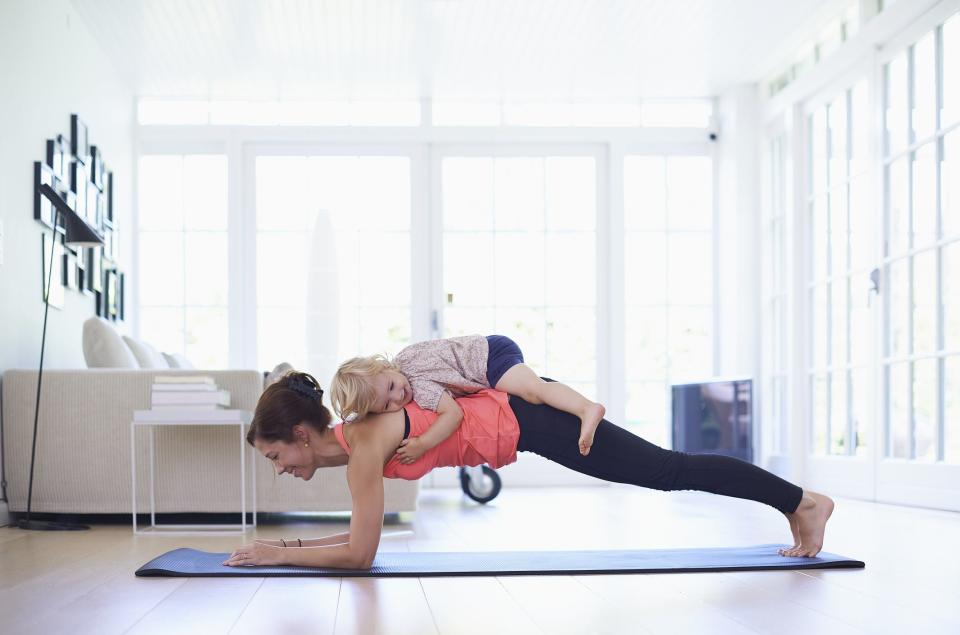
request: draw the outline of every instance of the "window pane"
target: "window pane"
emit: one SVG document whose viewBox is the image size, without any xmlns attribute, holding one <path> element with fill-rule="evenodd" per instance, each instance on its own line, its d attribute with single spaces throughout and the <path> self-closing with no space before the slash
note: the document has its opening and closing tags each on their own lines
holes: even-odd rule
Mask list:
<svg viewBox="0 0 960 635">
<path fill-rule="evenodd" d="M 816 375 L 811 378 L 812 396 L 811 420 L 812 450 L 814 454 L 821 455 L 826 454 L 827 446 L 827 429 L 829 422 L 829 408 L 828 383 L 826 375 Z"/>
<path fill-rule="evenodd" d="M 907 101 L 908 97 L 907 50 L 889 63 L 886 68 L 886 83 L 885 87 L 886 103 L 885 119 L 887 136 L 887 156 L 894 154 L 906 147 L 908 140 Z"/>
<path fill-rule="evenodd" d="M 943 83 L 943 109 L 941 119 L 941 127 L 946 127 L 960 119 L 960 14 L 956 14 L 945 22 L 942 28 L 943 50 L 943 67 L 942 71 Z"/>
<path fill-rule="evenodd" d="M 944 414 L 945 442 L 944 455 L 945 461 L 952 463 L 960 463 L 960 356 L 949 356 L 944 361 L 945 370 L 944 385 L 944 397 L 945 409 Z"/>
<path fill-rule="evenodd" d="M 152 307 L 142 306 L 140 310 L 140 332 L 143 339 L 149 342 L 158 350 L 163 352 L 184 354 L 184 310 L 179 307 Z"/>
<path fill-rule="evenodd" d="M 857 274 L 850 279 L 850 307 L 850 329 L 851 363 L 855 365 L 863 365 L 872 362 L 873 339 L 872 310 L 868 303 L 871 285 L 867 274 Z"/>
<path fill-rule="evenodd" d="M 493 264 L 495 271 L 495 292 L 497 304 L 501 306 L 511 305 L 518 306 L 542 306 L 544 302 L 544 282 L 545 278 L 544 263 L 544 233 L 511 232 L 495 234 L 494 240 L 495 260 Z"/>
<path fill-rule="evenodd" d="M 665 382 L 660 382 L 644 382 L 628 383 L 626 387 L 626 416 L 628 424 L 636 427 L 636 432 L 650 442 L 668 448 L 670 444 L 668 412 L 668 392 Z"/>
<path fill-rule="evenodd" d="M 366 156 L 346 159 L 339 157 L 312 157 L 308 163 L 312 174 L 322 175 L 317 183 L 319 188 L 325 192 L 320 208 L 330 210 L 342 210 L 353 209 L 357 218 L 362 219 L 362 228 L 386 231 L 408 231 L 411 223 L 410 158 L 394 156 Z M 366 180 L 376 183 L 374 187 L 363 187 Z M 347 171 L 350 175 L 342 180 L 340 176 L 340 171 Z M 329 169 L 335 165 L 340 169 Z"/>
<path fill-rule="evenodd" d="M 916 459 L 928 461 L 936 460 L 936 446 L 937 406 L 939 389 L 937 359 L 926 359 L 915 362 L 914 366 L 913 389 L 913 418 L 915 429 Z"/>
<path fill-rule="evenodd" d="M 851 175 L 858 175 L 866 172 L 869 167 L 870 155 L 871 115 L 868 94 L 867 81 L 863 80 L 854 86 L 851 91 L 851 108 L 850 112 L 851 122 L 851 158 L 850 171 Z"/>
<path fill-rule="evenodd" d="M 707 127 L 712 111 L 712 104 L 707 100 L 686 100 L 682 101 L 646 101 L 641 103 L 640 108 L 641 125 L 651 127 Z"/>
<path fill-rule="evenodd" d="M 669 269 L 668 299 L 671 304 L 708 305 L 712 303 L 713 277 L 711 235 L 706 233 L 668 234 L 668 251 Z"/>
<path fill-rule="evenodd" d="M 443 311 L 443 338 L 475 334 L 495 334 L 494 308 L 470 308 L 466 309 L 448 306 Z"/>
<path fill-rule="evenodd" d="M 546 216 L 547 228 L 553 230 L 596 230 L 596 168 L 594 159 L 587 157 L 551 157 L 546 159 Z"/>
<path fill-rule="evenodd" d="M 709 230 L 712 225 L 713 204 L 712 189 L 712 160 L 707 157 L 668 157 L 667 162 L 667 209 L 668 227 L 672 229 L 695 230 Z"/>
<path fill-rule="evenodd" d="M 185 268 L 188 274 L 185 278 L 185 304 L 195 306 L 227 306 L 228 267 L 227 256 L 227 234 L 223 232 L 189 232 L 184 234 L 185 250 Z"/>
<path fill-rule="evenodd" d="M 839 189 L 832 189 L 830 197 L 830 228 L 831 274 L 835 276 L 844 274 L 848 269 L 847 202 L 847 192 L 846 187 L 840 185 Z"/>
<path fill-rule="evenodd" d="M 936 65 L 934 32 L 930 32 L 913 46 L 914 64 L 913 110 L 911 118 L 915 140 L 921 140 L 932 135 L 936 126 Z"/>
<path fill-rule="evenodd" d="M 626 310 L 625 357 L 627 378 L 631 380 L 662 380 L 667 374 L 667 334 L 666 309 L 662 307 L 656 308 L 628 308 Z"/>
<path fill-rule="evenodd" d="M 811 242 L 812 246 L 811 265 L 811 281 L 819 281 L 827 276 L 828 268 L 828 241 L 829 237 L 827 195 L 818 195 L 814 200 L 811 211 Z"/>
<path fill-rule="evenodd" d="M 913 273 L 913 353 L 919 353 L 929 352 L 937 349 L 937 287 L 936 250 L 921 253 L 914 258 Z"/>
<path fill-rule="evenodd" d="M 670 365 L 670 376 L 672 381 L 703 378 L 712 374 L 711 310 L 704 308 L 669 308 L 668 313 L 668 350 Z"/>
<path fill-rule="evenodd" d="M 184 228 L 188 230 L 204 230 L 227 231 L 227 158 L 222 155 L 197 155 L 183 157 L 183 188 Z"/>
<path fill-rule="evenodd" d="M 666 160 L 662 157 L 630 156 L 624 159 L 624 225 L 626 230 L 663 230 L 666 226 Z"/>
<path fill-rule="evenodd" d="M 186 327 L 184 341 L 184 354 L 197 368 L 212 369 L 221 369 L 229 366 L 228 319 L 226 308 L 193 308 L 187 307 L 185 311 L 185 321 Z"/>
<path fill-rule="evenodd" d="M 889 456 L 896 458 L 909 458 L 909 419 L 910 415 L 908 403 L 910 394 L 910 363 L 898 363 L 890 366 L 888 370 L 889 375 L 888 396 L 888 416 L 890 451 Z"/>
<path fill-rule="evenodd" d="M 491 266 L 493 259 L 493 234 L 488 232 L 446 232 L 444 236 L 443 249 L 443 282 L 444 300 L 447 304 L 446 312 L 454 307 L 479 307 L 492 306 L 494 302 L 494 271 Z"/>
<path fill-rule="evenodd" d="M 941 180 L 942 236 L 951 236 L 960 234 L 960 129 L 956 129 L 943 138 L 943 161 L 941 165 Z M 960 41 L 957 46 L 960 48 Z"/>
<path fill-rule="evenodd" d="M 548 233 L 546 237 L 546 306 L 596 306 L 595 234 L 591 232 L 569 232 L 567 233 Z"/>
<path fill-rule="evenodd" d="M 668 273 L 666 258 L 666 234 L 657 232 L 628 232 L 625 237 L 624 247 L 625 251 L 625 304 L 630 305 L 662 305 L 666 303 L 666 278 Z"/>
<path fill-rule="evenodd" d="M 284 361 L 299 369 L 306 368 L 306 313 L 301 310 L 292 310 L 285 308 L 266 308 L 262 306 L 257 310 L 257 356 L 259 367 L 270 368 Z M 375 349 L 366 353 L 372 354 Z"/>
<path fill-rule="evenodd" d="M 543 308 L 509 307 L 496 307 L 494 333 L 509 333 L 511 338 L 515 340 L 523 352 L 525 362 L 541 375 L 546 374 L 547 370 L 546 355 L 546 327 L 545 312 Z"/>
<path fill-rule="evenodd" d="M 909 171 L 908 157 L 904 156 L 896 160 L 888 168 L 889 208 L 887 243 L 887 255 L 898 255 L 906 252 L 908 248 L 909 228 Z"/>
<path fill-rule="evenodd" d="M 834 366 L 843 365 L 848 362 L 847 346 L 848 342 L 848 278 L 836 279 L 830 286 L 831 292 L 831 312 L 832 316 L 831 327 L 831 345 L 832 351 L 830 363 Z"/>
<path fill-rule="evenodd" d="M 410 311 L 408 307 L 399 308 L 362 308 L 359 315 L 360 350 L 368 354 L 381 352 L 389 356 L 394 355 L 411 342 L 410 325 Z"/>
<path fill-rule="evenodd" d="M 826 108 L 820 108 L 810 117 L 811 133 L 811 193 L 816 194 L 823 192 L 826 188 L 828 167 L 827 162 L 827 131 Z"/>
<path fill-rule="evenodd" d="M 870 414 L 870 398 L 869 373 L 867 368 L 857 368 L 852 371 L 850 377 L 851 415 L 853 428 L 855 452 L 857 456 L 865 456 L 870 432 L 869 428 Z"/>
<path fill-rule="evenodd" d="M 448 230 L 493 230 L 493 198 L 494 192 L 493 159 L 488 157 L 470 158 L 444 158 L 442 164 L 442 197 L 444 228 Z"/>
<path fill-rule="evenodd" d="M 138 194 L 138 227 L 140 231 L 169 230 L 181 230 L 183 226 L 183 160 L 181 156 L 144 156 L 139 159 Z"/>
<path fill-rule="evenodd" d="M 848 417 L 847 408 L 847 371 L 832 372 L 831 401 L 831 407 L 830 420 L 831 424 L 830 439 L 830 454 L 846 454 L 846 432 Z"/>
<path fill-rule="evenodd" d="M 139 253 L 139 294 L 141 306 L 183 305 L 184 300 L 184 261 L 183 232 L 142 232 L 140 236 Z"/>
<path fill-rule="evenodd" d="M 591 382 L 596 376 L 596 311 L 592 309 L 562 308 L 547 308 L 546 313 L 546 372 L 550 377 L 563 382 Z"/>
<path fill-rule="evenodd" d="M 849 233 L 850 265 L 853 270 L 863 269 L 871 264 L 873 251 L 873 236 L 872 231 L 876 216 L 872 203 L 870 188 L 870 181 L 865 174 L 853 179 L 850 185 Z"/>
<path fill-rule="evenodd" d="M 833 187 L 845 181 L 847 176 L 847 115 L 846 92 L 844 92 L 828 105 L 829 163 L 829 186 Z"/>
<path fill-rule="evenodd" d="M 369 255 L 388 255 L 390 263 L 388 267 L 379 257 L 362 257 L 358 259 L 360 278 L 360 303 L 367 307 L 401 306 L 409 304 L 411 295 L 410 272 L 410 254 L 409 235 L 402 232 L 380 232 L 368 231 L 363 233 L 362 242 Z"/>
<path fill-rule="evenodd" d="M 960 243 L 953 243 L 943 248 L 942 279 L 942 298 L 944 318 L 944 349 L 953 351 L 960 350 Z"/>
<path fill-rule="evenodd" d="M 497 230 L 544 230 L 544 161 L 540 158 L 527 158 L 495 158 L 494 187 L 494 203 L 495 223 Z"/>
<path fill-rule="evenodd" d="M 306 240 L 302 233 L 288 232 L 260 233 L 257 237 L 257 301 L 259 306 L 301 308 L 305 307 L 306 276 L 307 258 Z"/>
<path fill-rule="evenodd" d="M 890 264 L 888 279 L 889 305 L 889 356 L 906 356 L 909 352 L 909 317 L 910 319 L 908 260 L 904 259 Z"/>
<path fill-rule="evenodd" d="M 936 213 L 936 143 L 930 143 L 917 150 L 913 164 L 913 248 L 929 245 L 937 240 Z"/>
<path fill-rule="evenodd" d="M 307 174 L 307 163 L 304 157 L 285 157 L 258 157 L 256 161 L 256 222 L 258 231 L 270 231 L 281 230 L 305 232 L 308 226 L 310 212 L 316 208 L 303 199 L 302 189 L 305 183 L 312 183 Z"/>
<path fill-rule="evenodd" d="M 811 364 L 815 368 L 821 368 L 827 365 L 828 357 L 828 324 L 827 285 L 818 285 L 811 291 L 811 306 L 812 346 Z"/>
</svg>

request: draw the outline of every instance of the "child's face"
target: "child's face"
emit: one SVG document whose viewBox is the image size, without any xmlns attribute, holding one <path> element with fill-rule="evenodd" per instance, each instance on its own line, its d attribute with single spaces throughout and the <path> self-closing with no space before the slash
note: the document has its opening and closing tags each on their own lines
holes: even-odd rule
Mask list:
<svg viewBox="0 0 960 635">
<path fill-rule="evenodd" d="M 377 413 L 397 411 L 412 400 L 412 390 L 409 383 L 403 374 L 392 370 L 388 370 L 380 373 L 372 378 L 371 382 L 375 391 L 376 398 L 371 411 Z"/>
</svg>

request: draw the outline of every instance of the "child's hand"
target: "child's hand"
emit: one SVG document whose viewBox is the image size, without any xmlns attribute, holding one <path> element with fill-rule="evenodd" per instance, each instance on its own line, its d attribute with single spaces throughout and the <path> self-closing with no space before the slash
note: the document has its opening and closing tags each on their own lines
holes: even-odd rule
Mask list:
<svg viewBox="0 0 960 635">
<path fill-rule="evenodd" d="M 410 464 L 414 462 L 422 456 L 428 448 L 425 445 L 418 437 L 412 437 L 402 441 L 397 451 L 401 464 Z"/>
</svg>

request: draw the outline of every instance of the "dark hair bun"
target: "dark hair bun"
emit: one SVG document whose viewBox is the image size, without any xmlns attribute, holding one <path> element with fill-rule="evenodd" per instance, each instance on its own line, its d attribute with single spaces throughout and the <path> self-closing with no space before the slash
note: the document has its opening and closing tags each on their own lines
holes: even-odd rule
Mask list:
<svg viewBox="0 0 960 635">
<path fill-rule="evenodd" d="M 315 378 L 309 374 L 296 371 L 290 371 L 279 381 L 284 387 L 294 391 L 302 396 L 319 402 L 322 400 L 323 392 Z"/>
</svg>

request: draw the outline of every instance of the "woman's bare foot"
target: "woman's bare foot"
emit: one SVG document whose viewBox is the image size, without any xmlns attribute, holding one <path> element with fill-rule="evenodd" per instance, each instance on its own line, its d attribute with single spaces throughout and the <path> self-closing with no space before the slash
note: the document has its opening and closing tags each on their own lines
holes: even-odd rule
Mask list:
<svg viewBox="0 0 960 635">
<path fill-rule="evenodd" d="M 586 456 L 589 452 L 592 446 L 595 432 L 600 422 L 605 414 L 605 408 L 602 404 L 591 403 L 584 412 L 581 418 L 581 429 L 578 443 L 581 455 Z"/>
<path fill-rule="evenodd" d="M 826 523 L 829 519 L 834 509 L 834 502 L 828 497 L 815 492 L 804 490 L 801 501 L 795 512 L 791 514 L 786 514 L 791 523 L 792 530 L 795 521 L 797 528 L 793 538 L 799 543 L 792 548 L 779 550 L 780 555 L 791 557 L 814 557 L 822 548 Z"/>
<path fill-rule="evenodd" d="M 793 549 L 800 548 L 801 544 L 798 523 L 794 515 L 795 514 L 784 514 L 788 521 L 793 538 Z M 780 549 L 781 553 L 787 549 Z"/>
</svg>

